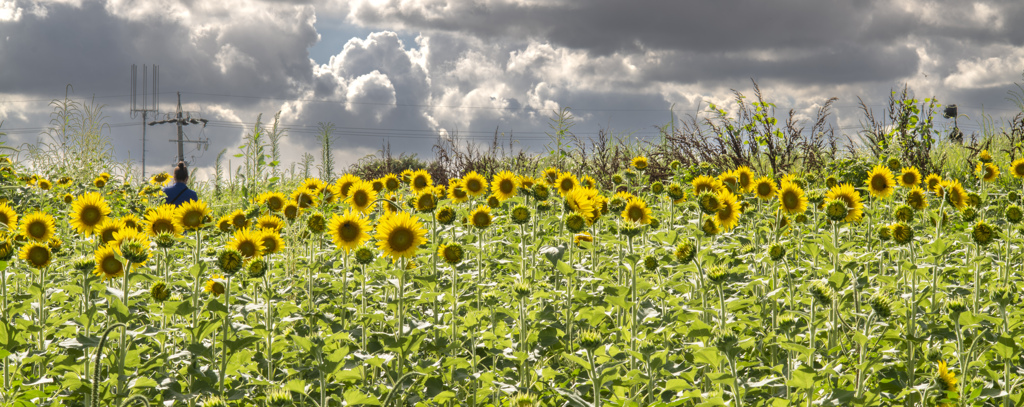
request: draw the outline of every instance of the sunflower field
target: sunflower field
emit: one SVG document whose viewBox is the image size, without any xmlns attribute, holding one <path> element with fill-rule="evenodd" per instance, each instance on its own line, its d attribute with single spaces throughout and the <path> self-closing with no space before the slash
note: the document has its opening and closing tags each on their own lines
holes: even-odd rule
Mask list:
<svg viewBox="0 0 1024 407">
<path fill-rule="evenodd" d="M 467 173 L 440 186 L 422 169 L 367 180 L 348 174 L 335 180 L 305 179 L 218 199 L 198 185 L 200 199 L 176 207 L 164 205 L 165 172 L 141 183 L 105 173 L 48 180 L 5 158 L 0 164 L 4 184 L 0 209 L 0 348 L 4 405 L 123 406 L 547 406 L 1020 405 L 1022 390 L 1021 230 L 1024 159 L 998 161 L 983 151 L 967 179 L 925 174 L 894 159 L 873 164 L 861 184 L 842 183 L 829 174 L 791 174 L 775 178 L 743 168 L 691 170 L 671 162 L 668 177 L 651 178 L 648 158 L 639 156 L 604 189 L 589 175 L 552 167 L 538 173 Z"/>
</svg>

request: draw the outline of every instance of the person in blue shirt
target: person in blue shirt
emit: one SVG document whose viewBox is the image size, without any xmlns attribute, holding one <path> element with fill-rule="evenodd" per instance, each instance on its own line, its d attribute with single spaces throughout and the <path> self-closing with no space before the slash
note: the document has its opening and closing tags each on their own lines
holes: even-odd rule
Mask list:
<svg viewBox="0 0 1024 407">
<path fill-rule="evenodd" d="M 180 160 L 173 173 L 175 183 L 162 189 L 166 196 L 166 204 L 171 204 L 177 206 L 189 201 L 198 200 L 196 192 L 190 189 L 187 185 L 189 174 L 184 162 Z"/>
</svg>

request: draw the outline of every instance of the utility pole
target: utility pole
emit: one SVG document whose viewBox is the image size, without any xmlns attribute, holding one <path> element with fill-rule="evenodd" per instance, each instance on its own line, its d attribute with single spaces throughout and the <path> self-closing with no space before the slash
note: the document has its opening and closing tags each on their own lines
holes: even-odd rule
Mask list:
<svg viewBox="0 0 1024 407">
<path fill-rule="evenodd" d="M 206 119 L 200 119 L 192 118 L 190 113 L 184 112 L 181 105 L 181 97 L 180 92 L 177 92 L 177 105 L 174 117 L 169 119 L 158 121 L 148 122 L 150 126 L 158 124 L 176 124 L 177 130 L 177 139 L 171 139 L 170 142 L 178 144 L 177 149 L 177 158 L 176 162 L 184 161 L 184 143 L 195 143 L 198 147 L 202 147 L 208 149 L 209 143 L 209 137 L 205 140 L 185 140 L 184 137 L 183 127 L 192 124 L 202 124 L 204 128 L 208 120 Z"/>
<path fill-rule="evenodd" d="M 151 111 L 155 116 L 159 111 L 159 65 L 153 65 L 152 94 L 152 106 L 147 106 L 147 100 L 148 68 L 145 64 L 143 67 L 143 80 L 142 105 L 140 109 L 137 105 L 137 66 L 133 63 L 131 70 L 130 117 L 135 118 L 141 111 L 143 124 L 142 133 L 142 177 L 144 182 L 146 179 L 146 128 L 147 116 Z"/>
</svg>

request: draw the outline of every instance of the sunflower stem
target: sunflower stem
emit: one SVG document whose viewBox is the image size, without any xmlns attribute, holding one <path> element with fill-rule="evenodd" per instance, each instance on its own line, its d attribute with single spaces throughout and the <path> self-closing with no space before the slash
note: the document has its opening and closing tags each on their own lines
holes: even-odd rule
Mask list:
<svg viewBox="0 0 1024 407">
<path fill-rule="evenodd" d="M 222 339 L 221 344 L 222 348 L 221 357 L 221 365 L 219 381 L 219 391 L 221 399 L 225 397 L 224 391 L 228 354 L 227 340 L 231 324 L 230 311 L 230 286 L 231 276 L 227 275 L 225 278 L 225 314 L 222 321 Z"/>
</svg>

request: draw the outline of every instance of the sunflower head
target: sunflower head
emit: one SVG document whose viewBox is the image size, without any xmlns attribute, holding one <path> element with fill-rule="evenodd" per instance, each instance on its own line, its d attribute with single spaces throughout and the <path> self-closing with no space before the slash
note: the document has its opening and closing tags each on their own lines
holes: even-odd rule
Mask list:
<svg viewBox="0 0 1024 407">
<path fill-rule="evenodd" d="M 991 155 L 987 149 L 985 149 L 980 152 L 978 156 L 978 160 L 983 163 L 990 163 L 994 160 L 993 159 Z"/>
<path fill-rule="evenodd" d="M 260 240 L 264 255 L 273 254 L 279 252 L 283 248 L 284 244 L 283 240 L 276 230 L 260 229 Z"/>
<path fill-rule="evenodd" d="M 1024 218 L 1024 212 L 1019 206 L 1015 205 L 1009 205 L 1005 211 L 1005 216 L 1007 221 L 1012 224 L 1019 224 Z"/>
<path fill-rule="evenodd" d="M 0 203 L 0 222 L 9 229 L 12 228 L 18 224 L 18 216 L 14 209 L 9 206 L 5 201 L 4 203 Z"/>
<path fill-rule="evenodd" d="M 842 220 L 849 222 L 858 221 L 861 219 L 863 206 L 860 194 L 850 184 L 842 184 L 829 190 L 825 198 L 826 202 L 839 201 L 845 204 L 847 209 L 846 217 Z"/>
<path fill-rule="evenodd" d="M 514 196 L 519 187 L 519 179 L 509 171 L 502 171 L 494 176 L 491 184 L 493 196 L 497 198 L 500 201 L 504 201 Z"/>
<path fill-rule="evenodd" d="M 150 291 L 151 297 L 154 301 L 159 302 L 163 302 L 167 300 L 170 296 L 170 289 L 165 283 L 161 282 L 155 282 L 151 287 Z"/>
<path fill-rule="evenodd" d="M 633 158 L 632 163 L 633 168 L 641 171 L 645 170 L 648 166 L 648 159 L 643 156 L 638 156 Z"/>
<path fill-rule="evenodd" d="M 915 210 L 919 211 L 924 209 L 928 207 L 928 202 L 927 197 L 924 191 L 920 187 L 914 186 L 907 192 L 906 201 L 907 205 L 908 205 Z"/>
<path fill-rule="evenodd" d="M 102 188 L 107 184 L 107 180 L 101 177 L 98 177 L 94 179 L 93 184 L 96 188 Z"/>
<path fill-rule="evenodd" d="M 573 239 L 573 243 L 578 247 L 582 248 L 583 243 L 593 243 L 593 236 L 585 232 L 581 232 L 583 233 L 578 233 L 574 234 Z"/>
<path fill-rule="evenodd" d="M 827 306 L 831 305 L 836 296 L 835 290 L 827 283 L 822 281 L 814 281 L 809 288 L 809 292 L 819 305 Z"/>
<path fill-rule="evenodd" d="M 621 215 L 625 221 L 638 225 L 645 225 L 650 223 L 652 213 L 651 209 L 647 207 L 646 202 L 638 198 L 632 198 L 626 204 Z"/>
<path fill-rule="evenodd" d="M 282 212 L 287 220 L 294 220 L 298 216 L 300 208 L 296 202 L 292 201 L 287 201 L 282 208 Z"/>
<path fill-rule="evenodd" d="M 881 293 L 875 293 L 870 298 L 868 302 L 871 307 L 873 312 L 882 320 L 887 320 L 892 314 L 893 300 L 888 295 Z"/>
<path fill-rule="evenodd" d="M 94 274 L 101 277 L 104 281 L 122 276 L 124 275 L 124 264 L 118 257 L 113 247 L 109 245 L 103 245 L 95 254 L 95 267 Z"/>
<path fill-rule="evenodd" d="M 778 261 L 782 260 L 786 253 L 786 250 L 784 246 L 780 244 L 773 244 L 768 248 L 767 253 L 769 257 L 772 261 Z"/>
<path fill-rule="evenodd" d="M 601 334 L 596 331 L 592 330 L 586 330 L 581 333 L 579 337 L 579 343 L 582 348 L 587 350 L 588 352 L 592 352 L 596 349 L 604 344 L 604 340 L 601 335 Z"/>
<path fill-rule="evenodd" d="M 950 179 L 942 182 L 939 187 L 947 202 L 956 209 L 962 210 L 969 205 L 967 193 L 959 181 L 955 179 Z"/>
<path fill-rule="evenodd" d="M 667 188 L 667 194 L 673 201 L 674 204 L 685 199 L 686 195 L 684 190 L 680 184 L 673 182 Z"/>
<path fill-rule="evenodd" d="M 718 285 L 724 284 L 731 277 L 729 271 L 721 266 L 716 265 L 709 268 L 706 273 L 706 277 L 711 284 Z"/>
<path fill-rule="evenodd" d="M 723 229 L 727 231 L 735 227 L 738 223 L 741 211 L 740 206 L 737 201 L 738 197 L 728 190 L 724 189 L 718 193 L 719 208 L 715 213 L 713 218 L 718 225 Z"/>
<path fill-rule="evenodd" d="M 511 210 L 511 214 L 510 219 L 515 224 L 521 225 L 525 224 L 529 222 L 531 218 L 531 214 L 530 209 L 523 205 L 517 205 Z"/>
<path fill-rule="evenodd" d="M 204 287 L 204 292 L 210 293 L 214 295 L 214 296 L 218 296 L 225 293 L 225 288 L 226 280 L 223 276 L 218 274 L 214 274 L 206 283 Z"/>
<path fill-rule="evenodd" d="M 993 241 L 996 235 L 993 227 L 984 221 L 979 221 L 974 226 L 971 234 L 972 238 L 978 245 L 983 246 L 987 245 Z"/>
<path fill-rule="evenodd" d="M 696 247 L 693 242 L 693 241 L 689 239 L 685 239 L 683 242 L 677 245 L 673 253 L 675 258 L 678 263 L 683 264 L 687 264 L 691 262 L 695 257 L 696 253 Z"/>
<path fill-rule="evenodd" d="M 315 234 L 320 234 L 325 231 L 327 226 L 327 222 L 323 214 L 319 212 L 315 212 L 308 217 L 306 224 L 309 231 Z"/>
<path fill-rule="evenodd" d="M 795 184 L 787 182 L 781 184 L 781 188 L 778 193 L 778 197 L 781 210 L 788 214 L 795 214 L 805 212 L 807 208 L 808 200 L 802 189 Z"/>
<path fill-rule="evenodd" d="M 577 178 L 574 174 L 567 172 L 562 172 L 559 176 L 554 185 L 558 191 L 563 196 L 573 190 L 579 184 Z"/>
<path fill-rule="evenodd" d="M 1016 191 L 1009 191 L 1007 194 L 1007 200 L 1012 203 L 1016 203 L 1020 201 L 1020 194 Z"/>
<path fill-rule="evenodd" d="M 586 218 L 582 215 L 578 213 L 574 212 L 565 217 L 565 221 L 566 229 L 572 233 L 578 233 L 582 231 L 586 228 L 587 224 Z"/>
<path fill-rule="evenodd" d="M 383 179 L 383 187 L 389 191 L 397 191 L 400 187 L 400 183 L 399 179 L 397 175 L 393 173 L 388 173 L 390 174 L 385 175 Z"/>
<path fill-rule="evenodd" d="M 349 188 L 346 201 L 351 207 L 363 213 L 367 212 L 371 209 L 373 204 L 377 197 L 377 193 L 373 188 L 372 184 L 370 183 L 360 181 L 355 183 Z"/>
<path fill-rule="evenodd" d="M 1010 165 L 1010 173 L 1016 178 L 1024 178 L 1024 158 L 1020 158 L 1013 161 Z"/>
<path fill-rule="evenodd" d="M 948 367 L 945 361 L 939 361 L 937 365 L 937 374 L 936 378 L 943 392 L 947 392 L 958 393 L 958 388 L 957 386 L 958 382 L 954 373 L 948 370 Z"/>
<path fill-rule="evenodd" d="M 376 255 L 372 249 L 368 247 L 363 246 L 358 248 L 355 252 L 355 258 L 357 262 L 362 265 L 366 265 L 373 262 L 376 256 Z"/>
<path fill-rule="evenodd" d="M 701 175 L 693 179 L 692 183 L 692 187 L 695 195 L 699 195 L 705 192 L 710 192 L 714 193 L 723 187 L 718 179 L 705 175 Z"/>
<path fill-rule="evenodd" d="M 65 204 L 72 204 L 74 199 L 74 197 L 69 193 L 67 193 L 63 195 L 62 200 Z"/>
<path fill-rule="evenodd" d="M 176 240 L 174 236 L 170 233 L 165 232 L 161 232 L 155 236 L 155 242 L 157 246 L 162 249 L 167 249 L 173 247 Z"/>
<path fill-rule="evenodd" d="M 269 266 L 266 260 L 261 257 L 257 257 L 249 260 L 245 265 L 245 269 L 247 274 L 249 278 L 261 278 L 265 275 L 267 271 Z"/>
<path fill-rule="evenodd" d="M 241 254 L 242 257 L 249 259 L 263 255 L 262 233 L 257 231 L 246 228 L 235 232 L 231 240 L 227 243 L 226 247 L 234 250 Z"/>
<path fill-rule="evenodd" d="M 410 186 L 413 191 L 418 193 L 427 188 L 431 187 L 433 183 L 432 179 L 429 173 L 425 170 L 420 169 L 416 171 L 411 174 L 410 179 Z"/>
<path fill-rule="evenodd" d="M 342 215 L 335 214 L 332 218 L 328 226 L 332 239 L 336 246 L 343 249 L 348 252 L 360 246 L 369 239 L 369 222 L 356 211 L 350 210 Z"/>
<path fill-rule="evenodd" d="M 913 220 L 915 216 L 915 211 L 910 205 L 904 204 L 899 206 L 894 210 L 893 214 L 895 219 L 901 222 L 909 222 Z"/>
<path fill-rule="evenodd" d="M 15 253 L 15 249 L 14 245 L 9 236 L 5 234 L 0 240 L 0 261 L 8 261 L 12 258 Z"/>
<path fill-rule="evenodd" d="M 419 219 L 406 212 L 397 212 L 386 216 L 379 222 L 375 236 L 379 248 L 387 255 L 393 258 L 406 257 L 413 257 L 418 247 L 426 242 L 425 236 L 427 232 L 423 227 Z"/>
<path fill-rule="evenodd" d="M 902 222 L 897 222 L 890 225 L 890 233 L 894 242 L 901 245 L 907 244 L 913 241 L 914 235 L 914 231 L 912 227 Z"/>
<path fill-rule="evenodd" d="M 704 192 L 699 195 L 698 199 L 698 203 L 700 208 L 703 213 L 710 215 L 714 214 L 720 209 L 721 203 L 718 198 L 718 194 L 711 192 Z"/>
<path fill-rule="evenodd" d="M 46 243 L 55 233 L 55 224 L 52 216 L 43 212 L 34 212 L 21 219 L 21 234 L 26 238 L 38 242 Z"/>
<path fill-rule="evenodd" d="M 32 242 L 22 247 L 19 253 L 19 258 L 26 261 L 29 266 L 38 269 L 42 269 L 49 265 L 52 259 L 52 254 L 48 244 L 37 242 Z"/>
<path fill-rule="evenodd" d="M 998 166 L 990 162 L 980 162 L 976 165 L 975 172 L 976 176 L 985 182 L 991 182 L 995 180 L 999 175 L 999 171 Z"/>
<path fill-rule="evenodd" d="M 550 198 L 550 191 L 546 184 L 542 183 L 535 183 L 532 189 L 532 196 L 540 202 L 543 202 Z"/>
<path fill-rule="evenodd" d="M 414 206 L 417 211 L 424 213 L 428 213 L 432 212 L 436 209 L 437 201 L 435 195 L 430 191 L 424 191 L 419 193 L 414 202 Z"/>
<path fill-rule="evenodd" d="M 720 232 L 717 224 L 711 218 L 707 218 L 703 223 L 701 228 L 705 235 L 710 237 L 716 235 Z"/>
<path fill-rule="evenodd" d="M 177 217 L 178 221 L 185 229 L 196 230 L 204 226 L 207 217 L 210 215 L 211 211 L 206 203 L 201 200 L 193 200 L 185 203 L 180 206 L 177 212 Z"/>
<path fill-rule="evenodd" d="M 307 188 L 303 187 L 298 187 L 291 195 L 291 199 L 297 204 L 299 208 L 304 209 L 311 207 L 316 205 L 316 197 L 318 193 Z"/>
<path fill-rule="evenodd" d="M 868 172 L 868 176 L 865 182 L 871 195 L 880 198 L 886 198 L 892 194 L 895 181 L 892 172 L 889 168 L 878 165 L 876 165 L 872 170 Z"/>
<path fill-rule="evenodd" d="M 142 264 L 148 261 L 150 254 L 148 240 L 144 240 L 142 234 L 134 237 L 123 239 L 119 246 L 121 254 L 127 261 L 133 264 Z"/>
<path fill-rule="evenodd" d="M 617 173 L 612 175 L 612 181 L 614 185 L 619 185 L 623 184 L 624 180 L 623 176 L 621 174 Z"/>
<path fill-rule="evenodd" d="M 438 254 L 447 264 L 454 265 L 460 263 L 464 258 L 464 251 L 461 245 L 457 243 L 453 243 L 451 244 L 443 244 L 439 246 Z"/>
<path fill-rule="evenodd" d="M 445 205 L 438 210 L 435 215 L 437 222 L 443 225 L 450 225 L 455 221 L 456 217 L 456 213 L 454 209 L 449 206 Z"/>
<path fill-rule="evenodd" d="M 1016 285 L 1012 284 L 1000 284 L 994 288 L 990 294 L 993 301 L 1003 308 L 1017 303 L 1018 295 Z"/>
<path fill-rule="evenodd" d="M 656 195 L 659 195 L 665 192 L 665 188 L 664 184 L 659 181 L 654 181 L 656 182 L 652 183 L 650 188 L 652 193 Z"/>
<path fill-rule="evenodd" d="M 848 211 L 846 204 L 840 201 L 836 200 L 828 203 L 825 207 L 825 211 L 830 220 L 834 222 L 838 222 L 843 220 L 847 217 Z"/>
<path fill-rule="evenodd" d="M 229 233 L 233 228 L 231 216 L 230 215 L 226 215 L 219 218 L 216 224 L 218 230 L 224 233 Z"/>
<path fill-rule="evenodd" d="M 470 217 L 472 225 L 478 229 L 484 229 L 488 228 L 491 224 L 492 218 L 489 207 L 484 205 L 480 205 L 470 213 Z"/>
<path fill-rule="evenodd" d="M 547 183 L 552 184 L 558 179 L 560 172 L 558 168 L 553 167 L 549 167 L 543 171 L 543 175 Z"/>
</svg>

